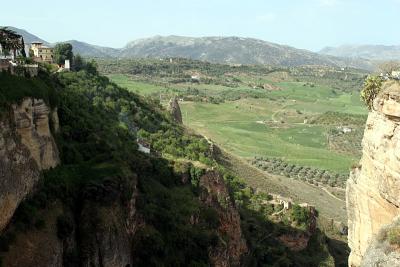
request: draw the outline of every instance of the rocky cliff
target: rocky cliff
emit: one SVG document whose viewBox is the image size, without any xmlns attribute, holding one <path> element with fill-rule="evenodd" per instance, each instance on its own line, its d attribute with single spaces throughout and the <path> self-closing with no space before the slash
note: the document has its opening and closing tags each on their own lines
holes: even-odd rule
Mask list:
<svg viewBox="0 0 400 267">
<path fill-rule="evenodd" d="M 90 183 L 81 191 L 79 206 L 69 207 L 59 201 L 52 202 L 46 209 L 41 211 L 39 215 L 45 222 L 45 227 L 41 229 L 34 229 L 18 234 L 6 253 L 1 254 L 4 266 L 99 266 L 109 267 L 120 266 L 141 266 L 136 255 L 143 247 L 135 248 L 136 236 L 137 231 L 147 225 L 143 216 L 138 212 L 137 205 L 138 197 L 141 193 L 138 187 L 138 177 L 134 174 L 126 178 L 117 177 L 106 179 L 100 183 Z M 246 242 L 242 235 L 239 214 L 231 200 L 226 186 L 222 177 L 219 173 L 211 171 L 200 177 L 200 186 L 204 189 L 200 195 L 200 200 L 204 206 L 210 207 L 216 210 L 219 222 L 218 233 L 220 241 L 214 246 L 208 248 L 209 259 L 213 266 L 240 266 L 242 256 L 247 252 Z M 190 224 L 196 224 L 204 218 L 197 218 L 195 214 Z M 152 251 L 146 251 L 151 255 Z"/>
<path fill-rule="evenodd" d="M 133 266 L 132 239 L 141 221 L 136 213 L 137 177 L 133 175 L 125 179 L 107 179 L 100 184 L 92 184 L 87 186 L 82 193 L 81 200 L 81 207 L 69 207 L 58 201 L 52 203 L 39 215 L 45 220 L 45 227 L 41 229 L 33 229 L 24 233 L 18 234 L 15 240 L 7 252 L 2 255 L 2 261 L 5 266 L 15 267 L 22 266 L 102 266 L 106 267 L 123 266 Z"/>
<path fill-rule="evenodd" d="M 20 104 L 13 105 L 9 113 L 4 115 L 0 122 L 0 225 L 0 231 L 4 228 L 12 216 L 19 203 L 26 195 L 30 193 L 39 179 L 40 171 L 55 167 L 59 162 L 58 150 L 50 130 L 50 117 L 55 130 L 58 129 L 58 117 L 56 111 L 50 111 L 49 107 L 42 100 L 27 98 Z"/>
<path fill-rule="evenodd" d="M 211 261 L 213 265 L 222 267 L 229 266 L 240 266 L 241 257 L 248 251 L 246 242 L 242 234 L 240 217 L 238 211 L 233 205 L 232 201 L 229 195 L 227 186 L 226 186 L 222 177 L 219 173 L 211 171 L 202 176 L 200 180 L 200 186 L 204 188 L 204 189 L 200 197 L 203 203 L 210 207 L 216 208 L 218 214 L 220 225 L 218 230 L 224 242 L 211 249 L 209 253 Z"/>
<path fill-rule="evenodd" d="M 349 234 L 348 237 L 351 254 L 349 258 L 349 266 L 360 266 L 363 258 L 366 254 L 368 247 L 375 239 L 380 230 L 386 225 L 391 224 L 400 213 L 400 126 L 400 85 L 396 82 L 389 82 L 385 84 L 383 89 L 374 102 L 373 109 L 370 113 L 367 122 L 363 140 L 363 154 L 359 166 L 354 168 L 347 183 L 347 203 Z"/>
<path fill-rule="evenodd" d="M 169 110 L 172 117 L 175 122 L 180 124 L 184 123 L 182 121 L 182 116 L 180 108 L 178 101 L 176 97 L 175 97 L 171 99 L 169 103 Z"/>
</svg>

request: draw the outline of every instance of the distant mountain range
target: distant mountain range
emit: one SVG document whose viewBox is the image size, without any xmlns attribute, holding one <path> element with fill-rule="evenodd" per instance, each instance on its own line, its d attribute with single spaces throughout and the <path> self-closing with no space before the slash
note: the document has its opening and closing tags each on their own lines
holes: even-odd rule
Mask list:
<svg viewBox="0 0 400 267">
<path fill-rule="evenodd" d="M 372 60 L 400 60 L 400 45 L 396 46 L 374 45 L 344 45 L 337 47 L 327 47 L 323 49 L 318 53 L 322 54 L 338 57 L 361 58 Z"/>
<path fill-rule="evenodd" d="M 202 60 L 216 63 L 239 64 L 262 64 L 282 66 L 320 65 L 340 67 L 350 67 L 368 70 L 372 70 L 376 67 L 374 60 L 387 59 L 396 54 L 378 50 L 379 48 L 371 49 L 369 54 L 367 53 L 356 54 L 357 48 L 352 52 L 344 47 L 334 48 L 326 48 L 317 53 L 284 45 L 277 44 L 257 39 L 250 38 L 230 37 L 200 37 L 196 38 L 192 37 L 172 36 L 156 36 L 149 38 L 136 40 L 128 43 L 125 47 L 119 49 L 99 46 L 86 43 L 74 40 L 70 41 L 74 48 L 74 53 L 79 54 L 85 57 L 100 58 L 154 58 L 181 57 Z M 16 28 L 9 27 L 24 36 L 25 42 L 40 41 L 46 44 L 50 44 L 44 40 L 24 30 Z M 396 51 L 400 51 L 399 47 Z"/>
<path fill-rule="evenodd" d="M 7 27 L 7 28 L 12 30 L 23 36 L 24 38 L 25 43 L 31 43 L 35 41 L 41 42 L 46 45 L 50 45 L 48 44 L 50 43 L 42 39 L 37 36 L 30 33 L 23 29 L 19 29 L 14 27 L 8 26 Z"/>
<path fill-rule="evenodd" d="M 371 69 L 372 64 L 365 60 L 348 59 L 322 55 L 305 50 L 297 49 L 289 46 L 281 45 L 251 38 L 229 37 L 201 37 L 197 38 L 177 36 L 158 36 L 150 38 L 137 40 L 129 43 L 120 50 L 119 57 L 125 58 L 148 57 L 154 58 L 171 57 L 183 57 L 219 63 L 242 64 L 261 64 L 285 66 L 316 65 L 341 66 L 348 66 L 360 68 Z"/>
</svg>

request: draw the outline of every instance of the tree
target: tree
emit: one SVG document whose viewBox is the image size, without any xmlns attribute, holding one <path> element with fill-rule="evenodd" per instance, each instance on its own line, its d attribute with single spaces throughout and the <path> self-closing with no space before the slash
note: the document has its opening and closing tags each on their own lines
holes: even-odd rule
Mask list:
<svg viewBox="0 0 400 267">
<path fill-rule="evenodd" d="M 60 65 L 63 65 L 65 62 L 65 60 L 69 60 L 72 62 L 73 57 L 72 46 L 71 44 L 67 43 L 58 43 L 54 48 L 54 54 L 55 62 Z"/>
<path fill-rule="evenodd" d="M 92 60 L 90 62 L 86 62 L 85 67 L 86 71 L 91 74 L 96 75 L 98 74 L 97 67 L 97 65 L 96 61 Z"/>
<path fill-rule="evenodd" d="M 2 27 L 4 28 L 0 28 L 0 44 L 2 48 L 3 52 L 3 53 L 8 54 L 9 51 L 13 51 L 12 52 L 15 59 L 17 56 L 17 52 L 18 52 L 24 57 L 26 57 L 24 47 L 25 47 L 24 42 L 24 40 L 22 36 L 11 30 L 6 27 Z"/>
<path fill-rule="evenodd" d="M 362 99 L 370 111 L 371 110 L 372 110 L 374 100 L 380 91 L 381 90 L 382 82 L 381 78 L 374 76 L 368 76 L 364 83 L 364 86 L 361 92 L 360 97 L 361 95 L 361 101 Z"/>
<path fill-rule="evenodd" d="M 73 62 L 73 66 L 75 71 L 79 71 L 83 69 L 85 66 L 85 62 L 83 58 L 78 54 L 75 56 L 74 57 Z"/>
</svg>

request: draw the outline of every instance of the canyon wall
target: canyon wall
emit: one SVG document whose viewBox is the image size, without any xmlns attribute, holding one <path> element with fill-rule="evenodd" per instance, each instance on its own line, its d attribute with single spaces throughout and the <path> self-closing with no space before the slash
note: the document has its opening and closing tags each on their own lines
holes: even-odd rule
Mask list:
<svg viewBox="0 0 400 267">
<path fill-rule="evenodd" d="M 201 177 L 200 182 L 200 186 L 204 189 L 200 197 L 201 201 L 207 206 L 215 208 L 217 211 L 220 223 L 218 231 L 221 236 L 226 238 L 226 242 L 224 245 L 220 244 L 210 250 L 209 255 L 213 266 L 227 267 L 230 266 L 240 266 L 240 262 L 241 258 L 248 250 L 245 239 L 242 234 L 240 216 L 238 211 L 235 207 L 229 195 L 228 189 L 224 182 L 223 177 L 218 173 L 214 171 L 210 171 Z"/>
<path fill-rule="evenodd" d="M 347 206 L 349 231 L 348 240 L 351 251 L 349 259 L 349 266 L 367 266 L 362 261 L 370 244 L 374 243 L 380 230 L 387 225 L 392 223 L 400 213 L 400 126 L 400 86 L 398 82 L 391 81 L 384 84 L 383 89 L 374 101 L 373 109 L 369 114 L 362 144 L 363 148 L 363 154 L 359 165 L 354 168 L 347 183 Z"/>
<path fill-rule="evenodd" d="M 48 106 L 42 100 L 27 98 L 20 104 L 13 105 L 10 111 L 2 116 L 0 120 L 0 223 L 0 231 L 4 228 L 12 216 L 19 203 L 32 191 L 39 179 L 41 170 L 45 170 L 57 166 L 59 162 L 58 150 L 50 130 L 50 118 L 52 118 L 53 129 L 59 129 L 57 111 L 52 112 Z"/>
<path fill-rule="evenodd" d="M 178 100 L 175 96 L 173 99 L 172 97 L 169 103 L 168 109 L 170 113 L 172 118 L 176 123 L 181 124 L 183 123 L 182 118 L 181 110 L 179 105 Z"/>
</svg>

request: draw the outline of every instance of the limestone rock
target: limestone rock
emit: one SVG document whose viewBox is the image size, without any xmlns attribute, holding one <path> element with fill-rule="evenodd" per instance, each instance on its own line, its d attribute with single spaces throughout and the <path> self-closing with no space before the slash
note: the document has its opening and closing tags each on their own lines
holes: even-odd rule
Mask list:
<svg viewBox="0 0 400 267">
<path fill-rule="evenodd" d="M 137 182 L 136 177 L 131 177 L 129 186 L 132 192 L 128 203 L 123 204 L 121 200 L 122 191 L 120 191 L 121 185 L 111 181 L 105 184 L 104 196 L 97 190 L 96 194 L 99 199 L 91 197 L 84 202 L 82 212 L 79 219 L 81 235 L 81 266 L 101 266 L 105 267 L 124 266 L 133 266 L 133 256 L 132 243 L 133 237 L 141 223 L 139 217 L 136 213 Z M 100 203 L 105 201 L 109 203 Z M 111 198 L 109 201 L 105 199 Z"/>
<path fill-rule="evenodd" d="M 40 211 L 40 217 L 44 219 L 46 225 L 42 230 L 32 229 L 25 232 L 19 232 L 7 252 L 1 254 L 4 266 L 16 267 L 21 266 L 29 266 L 60 267 L 67 266 L 100 267 L 133 266 L 133 238 L 138 227 L 142 225 L 143 221 L 136 211 L 136 199 L 138 194 L 136 177 L 134 175 L 123 182 L 113 178 L 105 180 L 100 184 L 93 184 L 82 191 L 81 200 L 82 210 L 78 211 L 58 201 L 51 204 L 44 210 Z M 60 217 L 66 219 L 71 227 L 70 232 L 61 237 L 57 234 L 58 230 L 57 222 Z"/>
<path fill-rule="evenodd" d="M 397 230 L 400 224 L 400 220 L 398 218 L 395 222 L 388 226 L 383 228 L 379 233 L 367 250 L 360 266 L 367 267 L 374 267 L 378 266 L 381 267 L 389 267 L 400 266 L 400 248 L 396 245 L 392 245 L 388 240 L 387 234 L 394 226 Z"/>
<path fill-rule="evenodd" d="M 56 267 L 63 267 L 63 258 L 64 248 L 63 243 L 57 236 L 57 217 L 63 213 L 61 205 L 57 203 L 51 205 L 43 216 L 46 222 L 46 226 L 41 230 L 37 230 L 35 229 L 29 232 L 18 235 L 8 252 L 2 255 L 3 261 L 3 265 L 8 267 L 31 266 Z"/>
<path fill-rule="evenodd" d="M 178 101 L 176 97 L 175 97 L 171 99 L 169 103 L 169 110 L 172 117 L 175 122 L 181 124 L 183 123 L 182 118 L 182 116 L 180 108 Z"/>
<path fill-rule="evenodd" d="M 373 109 L 370 113 L 368 118 L 363 140 L 363 154 L 360 163 L 360 167 L 353 170 L 348 181 L 346 190 L 349 232 L 348 239 L 351 252 L 349 259 L 349 266 L 360 266 L 368 247 L 374 239 L 383 226 L 390 224 L 400 213 L 400 127 L 398 127 L 400 123 L 400 85 L 397 83 L 386 83 L 383 90 L 375 100 Z"/>
<path fill-rule="evenodd" d="M 49 123 L 49 118 L 50 110 L 42 100 L 27 98 L 19 105 L 13 105 L 14 118 L 17 132 L 21 138 L 21 142 L 30 150 L 32 156 L 38 165 L 40 170 L 48 169 L 57 166 L 59 162 L 58 152 L 57 147 L 51 134 Z M 52 116 L 56 119 L 56 126 L 58 129 L 58 117 L 53 114 Z"/>
<path fill-rule="evenodd" d="M 10 219 L 21 200 L 32 191 L 39 179 L 40 171 L 54 167 L 59 163 L 59 157 L 57 148 L 54 139 L 50 133 L 48 116 L 49 114 L 49 109 L 42 100 L 25 99 L 20 105 L 13 105 L 12 110 L 8 116 L 4 116 L 0 121 L 0 231 L 4 228 Z"/>
<path fill-rule="evenodd" d="M 247 252 L 247 247 L 246 242 L 242 234 L 240 220 L 240 216 L 237 210 L 234 206 L 231 200 L 226 186 L 222 177 L 218 172 L 210 171 L 200 178 L 200 186 L 206 189 L 203 192 L 200 197 L 203 203 L 217 210 L 220 220 L 220 224 L 219 231 L 221 235 L 227 237 L 227 241 L 226 245 L 218 245 L 209 252 L 212 265 L 215 266 L 240 266 L 240 259 L 243 254 Z"/>
</svg>

